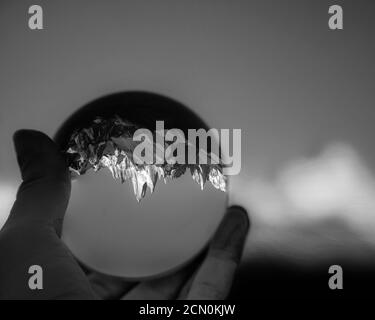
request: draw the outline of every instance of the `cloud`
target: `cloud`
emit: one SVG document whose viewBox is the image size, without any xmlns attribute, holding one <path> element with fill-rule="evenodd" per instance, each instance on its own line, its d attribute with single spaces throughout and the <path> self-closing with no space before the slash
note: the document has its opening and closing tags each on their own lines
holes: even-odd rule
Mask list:
<svg viewBox="0 0 375 320">
<path fill-rule="evenodd" d="M 8 216 L 14 202 L 16 198 L 17 187 L 14 183 L 2 181 L 0 183 L 0 229 L 1 229 L 5 222 Z"/>
<path fill-rule="evenodd" d="M 317 259 L 331 255 L 340 251 L 351 257 L 361 255 L 360 251 L 368 253 L 368 246 L 375 248 L 375 180 L 374 176 L 356 150 L 348 144 L 337 143 L 326 146 L 316 157 L 295 159 L 290 161 L 285 167 L 280 170 L 272 181 L 261 178 L 241 177 L 236 177 L 229 182 L 229 203 L 240 204 L 249 210 L 253 223 L 253 233 L 248 245 L 248 251 L 262 251 L 272 248 L 278 251 L 288 252 L 295 259 L 313 256 Z"/>
</svg>

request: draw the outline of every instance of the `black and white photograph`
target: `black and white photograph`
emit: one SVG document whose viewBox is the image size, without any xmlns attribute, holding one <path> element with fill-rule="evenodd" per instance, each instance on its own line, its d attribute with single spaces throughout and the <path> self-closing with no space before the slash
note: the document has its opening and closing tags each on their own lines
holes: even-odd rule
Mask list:
<svg viewBox="0 0 375 320">
<path fill-rule="evenodd" d="M 205 319 L 213 316 L 225 319 L 237 319 L 251 311 L 250 301 L 373 299 L 375 282 L 375 2 L 371 0 L 63 0 L 0 0 L 0 300 L 123 300 L 123 313 L 131 319 Z"/>
</svg>

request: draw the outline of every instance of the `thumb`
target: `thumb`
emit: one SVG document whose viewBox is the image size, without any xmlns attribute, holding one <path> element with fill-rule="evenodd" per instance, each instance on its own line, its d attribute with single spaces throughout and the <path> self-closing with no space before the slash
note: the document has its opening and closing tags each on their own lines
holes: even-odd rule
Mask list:
<svg viewBox="0 0 375 320">
<path fill-rule="evenodd" d="M 68 204 L 70 193 L 70 177 L 68 169 L 63 158 L 56 145 L 48 136 L 41 132 L 32 130 L 19 130 L 13 135 L 14 143 L 23 182 L 19 188 L 16 200 L 11 211 L 7 224 L 11 224 L 22 221 L 35 222 L 54 227 L 59 236 L 60 235 L 64 215 Z"/>
</svg>

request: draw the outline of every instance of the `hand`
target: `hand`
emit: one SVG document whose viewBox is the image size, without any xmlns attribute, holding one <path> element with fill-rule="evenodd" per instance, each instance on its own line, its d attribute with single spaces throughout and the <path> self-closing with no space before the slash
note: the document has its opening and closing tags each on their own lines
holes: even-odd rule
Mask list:
<svg viewBox="0 0 375 320">
<path fill-rule="evenodd" d="M 60 239 L 63 221 L 71 191 L 70 176 L 63 158 L 54 142 L 43 133 L 29 130 L 17 131 L 14 137 L 15 147 L 23 181 L 18 191 L 16 200 L 6 223 L 0 233 L 0 299 L 86 299 L 109 298 L 140 299 L 225 299 L 229 292 L 235 271 L 239 263 L 249 226 L 248 214 L 239 207 L 229 208 L 204 257 L 170 276 L 137 284 L 126 282 L 118 278 L 107 276 L 94 272 L 86 276 L 68 249 Z M 28 270 L 31 265 L 40 265 L 43 269 L 43 290 L 30 290 L 28 283 L 30 276 Z"/>
</svg>

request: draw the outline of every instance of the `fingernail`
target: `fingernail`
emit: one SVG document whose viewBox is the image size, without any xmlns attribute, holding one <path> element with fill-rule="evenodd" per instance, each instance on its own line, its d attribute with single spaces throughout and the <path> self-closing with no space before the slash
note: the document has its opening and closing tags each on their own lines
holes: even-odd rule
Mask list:
<svg viewBox="0 0 375 320">
<path fill-rule="evenodd" d="M 244 225 L 246 228 L 247 230 L 250 226 L 250 222 L 248 212 L 241 206 L 237 205 L 233 205 L 227 209 L 227 214 L 236 215 L 237 218 L 235 219 L 242 219 L 242 221 Z"/>
<path fill-rule="evenodd" d="M 13 139 L 18 159 L 20 164 L 30 157 L 36 154 L 43 152 L 44 148 L 45 141 L 46 139 L 44 134 L 38 131 L 32 130 L 23 129 L 15 132 L 13 136 Z"/>
<path fill-rule="evenodd" d="M 29 154 L 28 150 L 25 150 L 30 147 L 30 144 L 26 142 L 28 142 L 30 134 L 30 130 L 26 130 L 22 129 L 24 130 L 19 130 L 14 133 L 13 138 L 15 148 L 18 159 L 20 164 L 24 161 L 25 156 Z"/>
<path fill-rule="evenodd" d="M 250 225 L 249 217 L 245 209 L 241 207 L 237 206 L 233 206 L 228 208 L 226 214 L 215 235 L 211 245 L 211 249 L 223 251 L 228 253 L 233 254 L 235 259 L 239 261 L 242 251 L 243 245 L 247 235 Z"/>
<path fill-rule="evenodd" d="M 56 168 L 59 161 L 55 160 L 58 158 L 58 152 L 57 148 L 51 139 L 43 133 L 38 131 L 22 129 L 15 132 L 13 136 L 13 139 L 18 162 L 24 179 L 30 176 L 38 175 L 42 172 Z"/>
</svg>

